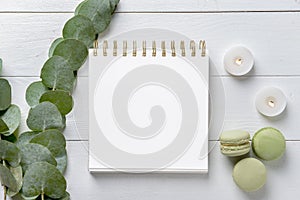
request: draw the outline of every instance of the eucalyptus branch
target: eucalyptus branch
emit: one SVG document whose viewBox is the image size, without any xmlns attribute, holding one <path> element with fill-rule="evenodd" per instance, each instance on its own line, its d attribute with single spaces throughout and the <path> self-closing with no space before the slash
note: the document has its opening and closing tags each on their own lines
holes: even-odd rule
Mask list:
<svg viewBox="0 0 300 200">
<path fill-rule="evenodd" d="M 24 145 L 19 147 L 15 144 L 6 140 L 1 141 L 1 133 L 0 136 L 1 145 L 6 145 L 4 154 L 6 159 L 0 159 L 0 167 L 9 174 L 3 182 L 4 192 L 4 200 L 7 200 L 8 185 L 10 190 L 16 186 L 21 194 L 26 197 L 34 196 L 39 192 L 41 200 L 54 197 L 64 197 L 64 199 L 69 199 L 70 194 L 66 192 L 66 181 L 63 175 L 65 171 L 67 163 L 66 144 L 65 138 L 62 132 L 66 125 L 66 116 L 73 108 L 73 100 L 72 95 L 77 76 L 77 71 L 85 62 L 88 56 L 88 49 L 103 31 L 107 29 L 119 0 L 85 0 L 77 6 L 74 16 L 66 22 L 62 32 L 62 37 L 55 40 L 52 44 L 49 51 L 49 57 L 41 69 L 41 80 L 33 83 L 26 89 L 26 101 L 31 108 L 26 121 L 28 128 L 33 131 L 20 134 L 23 138 L 30 137 L 30 140 Z M 21 113 L 19 108 L 15 105 L 11 105 L 11 87 L 7 80 L 0 79 L 0 112 L 5 111 L 4 115 L 8 121 L 1 121 L 1 129 L 6 129 L 5 137 L 13 134 L 19 126 L 21 119 Z M 19 188 L 14 176 L 6 167 L 2 167 L 1 164 L 6 165 L 6 160 L 10 159 L 14 160 L 8 164 L 21 165 L 25 172 Z M 47 175 L 51 174 L 55 177 L 57 182 L 55 182 Z M 47 186 L 47 191 L 39 189 L 34 190 L 31 188 L 41 188 Z M 26 163 L 20 163 L 20 155 L 22 155 L 22 160 L 26 160 Z M 34 159 L 37 153 L 40 160 Z M 8 151 L 10 155 L 6 155 Z"/>
</svg>

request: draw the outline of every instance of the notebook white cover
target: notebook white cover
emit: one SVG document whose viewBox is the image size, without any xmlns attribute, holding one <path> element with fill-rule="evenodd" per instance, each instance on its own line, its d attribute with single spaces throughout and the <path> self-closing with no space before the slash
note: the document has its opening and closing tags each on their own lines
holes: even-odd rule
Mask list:
<svg viewBox="0 0 300 200">
<path fill-rule="evenodd" d="M 114 172 L 118 171 L 133 172 L 195 172 L 206 173 L 208 169 L 208 118 L 209 96 L 208 90 L 209 74 L 209 57 L 207 52 L 203 58 L 198 49 L 194 58 L 187 52 L 186 56 L 182 57 L 179 52 L 173 58 L 168 48 L 166 57 L 162 57 L 161 50 L 157 49 L 156 56 L 152 57 L 152 49 L 147 49 L 147 55 L 143 58 L 142 50 L 138 49 L 137 56 L 133 58 L 131 50 L 126 57 L 122 56 L 120 48 L 117 56 L 112 56 L 112 49 L 108 49 L 108 55 L 103 57 L 102 50 L 98 49 L 98 56 L 93 55 L 95 50 L 91 49 L 89 53 L 89 171 L 94 172 Z"/>
</svg>

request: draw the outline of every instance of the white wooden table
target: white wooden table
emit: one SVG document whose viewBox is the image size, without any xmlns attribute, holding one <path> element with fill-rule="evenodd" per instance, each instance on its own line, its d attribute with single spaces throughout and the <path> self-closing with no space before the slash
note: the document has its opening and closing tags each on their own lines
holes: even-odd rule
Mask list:
<svg viewBox="0 0 300 200">
<path fill-rule="evenodd" d="M 104 38 L 126 31 L 139 28 L 164 28 L 176 31 L 194 39 L 206 39 L 211 58 L 211 65 L 215 66 L 220 73 L 211 79 L 211 85 L 217 79 L 221 79 L 224 85 L 226 97 L 226 107 L 224 129 L 242 128 L 253 133 L 260 128 L 266 126 L 273 126 L 283 131 L 287 140 L 287 148 L 285 156 L 281 160 L 270 162 L 265 162 L 268 172 L 268 179 L 264 188 L 255 193 L 245 193 L 238 189 L 231 178 L 231 172 L 235 161 L 221 155 L 217 143 L 218 133 L 210 133 L 209 173 L 205 175 L 183 174 L 90 174 L 87 167 L 88 161 L 87 147 L 88 143 L 87 98 L 87 87 L 88 80 L 86 67 L 81 70 L 75 94 L 75 109 L 68 117 L 67 128 L 65 132 L 69 157 L 68 167 L 66 175 L 68 182 L 68 190 L 74 200 L 97 199 L 114 200 L 119 199 L 124 200 L 211 199 L 298 199 L 300 195 L 300 133 L 299 129 L 300 101 L 300 0 L 294 0 L 188 0 L 121 0 L 117 12 L 113 18 L 110 28 L 105 34 Z M 10 81 L 13 87 L 13 102 L 22 108 L 22 126 L 20 130 L 26 130 L 25 120 L 27 116 L 28 109 L 24 97 L 26 87 L 33 81 L 39 79 L 39 73 L 42 66 L 47 57 L 47 51 L 53 39 L 61 36 L 62 28 L 67 19 L 71 17 L 76 6 L 82 0 L 0 0 L 0 56 L 4 61 L 4 67 L 2 75 Z M 254 106 L 255 93 L 264 86 L 276 86 L 282 89 L 287 96 L 288 106 L 286 111 L 281 118 L 274 120 L 268 120 L 257 113 Z M 236 44 L 242 44 L 248 47 L 254 54 L 256 63 L 255 68 L 248 77 L 240 79 L 229 76 L 223 69 L 222 60 L 225 50 Z"/>
</svg>

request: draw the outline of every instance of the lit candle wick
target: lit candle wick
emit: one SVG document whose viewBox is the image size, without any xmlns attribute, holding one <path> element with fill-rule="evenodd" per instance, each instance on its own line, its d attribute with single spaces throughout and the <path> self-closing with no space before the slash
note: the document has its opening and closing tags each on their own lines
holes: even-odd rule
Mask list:
<svg viewBox="0 0 300 200">
<path fill-rule="evenodd" d="M 243 62 L 242 58 L 237 58 L 235 61 L 235 62 L 239 67 Z"/>
<path fill-rule="evenodd" d="M 269 106 L 273 108 L 275 107 L 275 102 L 272 100 L 271 99 L 268 103 Z"/>
<path fill-rule="evenodd" d="M 280 115 L 285 109 L 287 102 L 286 97 L 282 91 L 277 88 L 273 87 L 266 87 L 258 92 L 256 96 L 255 103 L 256 108 L 259 112 L 265 116 L 272 117 L 274 117 Z"/>
</svg>

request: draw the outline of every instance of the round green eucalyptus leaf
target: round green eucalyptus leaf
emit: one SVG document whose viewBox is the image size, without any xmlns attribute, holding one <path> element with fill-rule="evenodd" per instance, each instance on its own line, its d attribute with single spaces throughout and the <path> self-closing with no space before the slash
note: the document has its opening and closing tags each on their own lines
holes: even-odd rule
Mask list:
<svg viewBox="0 0 300 200">
<path fill-rule="evenodd" d="M 20 149 L 21 157 L 21 164 L 23 171 L 26 171 L 30 165 L 34 164 L 32 163 L 40 162 L 42 161 L 47 162 L 55 166 L 57 165 L 55 158 L 54 158 L 49 150 L 45 147 L 39 144 L 30 143 L 25 145 Z"/>
<path fill-rule="evenodd" d="M 82 42 L 88 47 L 92 46 L 93 42 L 95 39 L 96 32 L 95 32 L 93 24 L 90 19 L 84 16 L 80 15 L 76 15 L 68 21 L 65 25 L 63 29 L 63 37 L 66 39 L 76 39 Z"/>
<path fill-rule="evenodd" d="M 100 33 L 104 31 L 108 26 L 110 24 L 111 18 L 111 8 L 110 1 L 108 0 L 87 0 L 86 2 L 82 4 L 78 10 L 78 15 L 82 15 L 88 17 L 93 23 L 96 33 Z"/>
<path fill-rule="evenodd" d="M 18 148 L 23 148 L 21 147 L 29 143 L 33 137 L 34 138 L 37 134 L 38 136 L 39 132 L 31 131 L 27 131 L 29 132 L 25 132 L 20 135 L 18 139 L 16 144 Z"/>
<path fill-rule="evenodd" d="M 30 140 L 30 143 L 34 143 L 42 145 L 48 148 L 54 157 L 64 154 L 64 150 L 66 146 L 66 140 L 64 136 L 59 130 L 55 129 L 50 129 L 40 133 L 34 137 Z"/>
<path fill-rule="evenodd" d="M 21 190 L 23 181 L 23 173 L 22 168 L 23 167 L 19 166 L 14 168 L 12 167 L 8 168 L 14 177 L 16 181 L 16 190 L 12 190 L 9 188 L 7 192 L 8 196 L 11 197 L 16 195 Z"/>
<path fill-rule="evenodd" d="M 78 40 L 74 39 L 65 39 L 58 44 L 55 49 L 53 55 L 55 55 L 63 57 L 69 64 L 72 70 L 75 71 L 79 69 L 84 63 L 88 55 L 88 50 L 84 43 Z"/>
<path fill-rule="evenodd" d="M 43 194 L 51 198 L 57 199 L 62 197 L 65 195 L 66 189 L 66 180 L 56 167 L 46 162 L 39 162 L 32 164 L 25 173 L 23 181 L 23 186 L 22 191 L 25 197 L 32 197 Z"/>
<path fill-rule="evenodd" d="M 16 144 L 3 140 L 0 140 L 0 160 L 4 160 L 8 162 L 10 166 L 15 167 L 16 167 L 19 165 L 21 158 L 20 150 L 19 149 L 16 145 Z"/>
<path fill-rule="evenodd" d="M 9 128 L 5 122 L 0 118 L 0 133 L 5 132 L 6 132 L 10 129 Z"/>
<path fill-rule="evenodd" d="M 64 126 L 62 117 L 59 111 L 55 105 L 53 103 L 49 102 L 43 102 L 32 108 L 30 109 L 27 120 L 27 125 L 31 130 L 36 131 L 43 131 L 47 129 L 59 129 L 64 127 L 62 126 Z"/>
<path fill-rule="evenodd" d="M 59 130 L 63 130 L 66 126 L 66 117 L 67 116 L 63 115 L 62 116 L 63 127 Z"/>
<path fill-rule="evenodd" d="M 74 15 L 78 15 L 78 13 L 82 5 L 88 1 L 89 0 L 85 0 L 81 2 L 76 8 L 74 13 L 76 14 Z"/>
<path fill-rule="evenodd" d="M 56 166 L 59 171 L 63 174 L 65 173 L 67 166 L 67 161 L 68 161 L 67 157 L 67 153 L 66 149 L 62 149 L 63 153 L 59 154 L 60 155 L 55 156 L 55 159 L 57 163 L 57 166 Z"/>
<path fill-rule="evenodd" d="M 11 190 L 13 191 L 17 191 L 18 190 L 17 183 L 15 178 L 9 169 L 5 166 L 1 164 L 0 167 L 0 181 L 2 184 L 3 185 L 7 187 Z"/>
<path fill-rule="evenodd" d="M 73 106 L 73 99 L 69 92 L 64 91 L 60 90 L 55 90 L 57 91 L 49 91 L 43 94 L 40 99 L 40 102 L 43 102 L 48 101 L 56 105 L 58 109 L 61 113 L 62 115 L 66 115 L 67 114 L 72 110 Z"/>
<path fill-rule="evenodd" d="M 38 81 L 30 84 L 26 90 L 26 100 L 29 106 L 32 107 L 37 106 L 35 105 L 39 104 L 40 97 L 46 92 L 50 90 L 41 82 L 43 81 Z"/>
<path fill-rule="evenodd" d="M 29 198 L 24 196 L 21 192 L 20 190 L 20 192 L 12 197 L 10 198 L 13 200 L 35 200 L 39 197 L 38 196 L 32 197 Z"/>
<path fill-rule="evenodd" d="M 46 200 L 70 200 L 70 194 L 67 192 L 64 193 L 66 194 L 62 197 L 58 199 L 54 199 L 46 196 L 45 199 Z M 40 198 L 39 200 L 41 200 Z"/>
<path fill-rule="evenodd" d="M 1 117 L 1 118 L 5 123 L 9 129 L 9 130 L 0 133 L 6 136 L 8 136 L 12 134 L 16 131 L 20 124 L 21 120 L 21 112 L 18 106 L 14 105 L 11 105 L 7 110 Z"/>
<path fill-rule="evenodd" d="M 44 65 L 41 71 L 41 76 L 43 84 L 49 88 L 58 89 L 60 89 L 72 92 L 75 78 L 73 71 L 70 65 L 67 60 L 66 60 L 62 57 L 58 56 L 54 56 L 50 58 L 49 58 Z M 65 51 L 73 51 L 71 50 L 65 49 L 67 50 Z"/>
<path fill-rule="evenodd" d="M 70 195 L 67 191 L 65 194 L 60 200 L 70 200 Z"/>
<path fill-rule="evenodd" d="M 67 154 L 65 149 L 66 145 L 66 141 L 64 136 L 59 130 L 53 129 L 51 130 L 47 130 L 35 136 L 30 142 L 30 143 L 34 143 L 42 145 L 48 148 L 54 157 L 57 163 L 57 167 L 61 173 L 64 173 L 67 165 Z"/>
<path fill-rule="evenodd" d="M 0 111 L 5 110 L 11 105 L 11 87 L 8 81 L 5 79 L 0 78 L 0 89 L 1 87 L 0 92 Z"/>
<path fill-rule="evenodd" d="M 118 4 L 120 0 L 110 0 L 111 14 L 113 14 L 116 9 Z"/>
<path fill-rule="evenodd" d="M 53 54 L 54 50 L 59 43 L 65 39 L 62 38 L 58 38 L 54 40 L 51 45 L 49 49 L 49 50 L 48 54 L 49 58 L 53 56 Z"/>
</svg>

